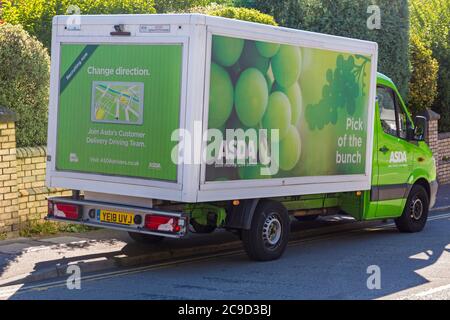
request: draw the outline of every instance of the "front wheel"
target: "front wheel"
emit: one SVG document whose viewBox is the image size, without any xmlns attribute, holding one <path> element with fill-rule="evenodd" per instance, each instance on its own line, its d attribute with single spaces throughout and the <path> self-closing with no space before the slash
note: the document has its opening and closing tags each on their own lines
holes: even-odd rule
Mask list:
<svg viewBox="0 0 450 320">
<path fill-rule="evenodd" d="M 407 232 L 412 233 L 421 231 L 424 227 L 426 223 L 428 217 L 429 203 L 429 198 L 427 193 L 425 189 L 420 185 L 414 185 L 411 190 L 406 203 L 404 210 L 402 214 L 399 218 L 395 219 L 395 223 L 398 230 L 402 232 Z"/>
<path fill-rule="evenodd" d="M 279 202 L 268 200 L 262 200 L 256 208 L 252 220 L 250 230 L 242 230 L 242 239 L 245 251 L 251 259 L 259 261 L 266 261 L 278 259 L 282 255 L 286 248 L 288 241 L 290 225 L 289 215 L 285 207 Z"/>
</svg>

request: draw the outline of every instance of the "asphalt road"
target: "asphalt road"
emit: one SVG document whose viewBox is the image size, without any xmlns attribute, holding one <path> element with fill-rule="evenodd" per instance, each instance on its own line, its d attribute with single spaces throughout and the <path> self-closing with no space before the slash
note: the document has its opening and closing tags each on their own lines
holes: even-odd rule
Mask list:
<svg viewBox="0 0 450 320">
<path fill-rule="evenodd" d="M 0 288 L 0 297 L 12 299 L 213 299 L 382 299 L 450 299 L 450 211 L 434 212 L 423 232 L 415 234 L 400 234 L 392 224 L 322 236 L 291 242 L 285 254 L 280 260 L 262 263 L 251 262 L 241 250 L 221 255 L 175 261 L 157 265 L 149 265 L 144 267 L 82 276 L 80 289 L 68 290 L 65 281 L 37 284 L 32 286 L 9 288 L 8 292 Z M 368 289 L 367 282 L 376 288 Z"/>
</svg>

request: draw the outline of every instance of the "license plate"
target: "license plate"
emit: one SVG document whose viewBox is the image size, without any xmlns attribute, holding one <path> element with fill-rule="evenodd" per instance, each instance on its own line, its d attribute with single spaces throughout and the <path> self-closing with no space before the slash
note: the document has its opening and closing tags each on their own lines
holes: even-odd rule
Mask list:
<svg viewBox="0 0 450 320">
<path fill-rule="evenodd" d="M 113 223 L 120 224 L 129 225 L 133 223 L 134 218 L 134 214 L 125 212 L 114 211 L 108 210 L 100 210 L 100 221 L 103 222 Z"/>
</svg>

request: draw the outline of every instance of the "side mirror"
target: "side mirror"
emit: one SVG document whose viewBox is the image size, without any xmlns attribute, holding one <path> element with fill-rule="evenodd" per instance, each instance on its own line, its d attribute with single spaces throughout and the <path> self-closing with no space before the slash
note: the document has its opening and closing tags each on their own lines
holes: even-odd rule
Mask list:
<svg viewBox="0 0 450 320">
<path fill-rule="evenodd" d="M 416 116 L 414 122 L 415 125 L 414 130 L 414 135 L 413 133 L 414 140 L 419 141 L 424 141 L 428 122 L 426 118 L 422 116 Z"/>
</svg>

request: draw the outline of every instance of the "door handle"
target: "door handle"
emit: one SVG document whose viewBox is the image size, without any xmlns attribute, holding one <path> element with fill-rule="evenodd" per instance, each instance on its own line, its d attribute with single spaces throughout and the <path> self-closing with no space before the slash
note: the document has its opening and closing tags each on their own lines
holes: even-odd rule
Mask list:
<svg viewBox="0 0 450 320">
<path fill-rule="evenodd" d="M 382 147 L 378 150 L 384 153 L 388 152 L 389 150 L 390 149 L 385 146 Z"/>
</svg>

